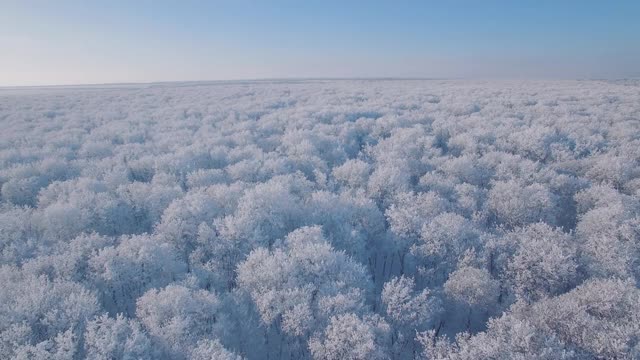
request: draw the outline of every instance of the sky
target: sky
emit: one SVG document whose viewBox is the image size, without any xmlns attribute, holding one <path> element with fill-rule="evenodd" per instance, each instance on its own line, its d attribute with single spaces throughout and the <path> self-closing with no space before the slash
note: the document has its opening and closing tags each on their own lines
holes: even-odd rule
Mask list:
<svg viewBox="0 0 640 360">
<path fill-rule="evenodd" d="M 365 1 L 304 0 L 290 1 L 196 1 L 192 0 L 70 1 L 0 0 L 0 86 L 88 84 L 280 78 L 360 78 L 367 77 L 434 78 L 505 78 L 640 78 L 640 1 L 511 0 Z"/>
</svg>

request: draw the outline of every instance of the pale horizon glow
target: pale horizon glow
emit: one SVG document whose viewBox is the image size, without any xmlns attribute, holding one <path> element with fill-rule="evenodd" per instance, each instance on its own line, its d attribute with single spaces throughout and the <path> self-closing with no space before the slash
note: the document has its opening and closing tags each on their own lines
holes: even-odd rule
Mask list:
<svg viewBox="0 0 640 360">
<path fill-rule="evenodd" d="M 0 8 L 0 86 L 56 85 L 296 78 L 494 78 L 541 79 L 640 78 L 640 3 L 633 1 L 600 2 L 596 1 L 458 1 L 454 2 L 408 1 L 391 2 L 285 1 L 268 2 L 250 1 L 183 2 L 153 1 L 89 3 L 67 0 L 55 1 L 7 1 Z"/>
</svg>

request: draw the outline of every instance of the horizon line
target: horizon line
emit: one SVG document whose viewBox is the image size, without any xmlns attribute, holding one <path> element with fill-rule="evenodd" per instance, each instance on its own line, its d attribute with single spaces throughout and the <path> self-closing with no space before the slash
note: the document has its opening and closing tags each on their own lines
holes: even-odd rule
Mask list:
<svg viewBox="0 0 640 360">
<path fill-rule="evenodd" d="M 464 80 L 469 81 L 607 81 L 636 80 L 640 79 L 640 77 L 598 78 L 543 78 L 533 77 L 529 78 L 513 77 L 489 77 L 485 78 L 445 77 L 374 77 L 279 77 L 251 78 L 200 80 L 175 80 L 140 82 L 115 82 L 93 83 L 55 84 L 29 85 L 0 85 L 0 89 L 9 89 L 13 90 L 45 88 L 71 88 L 98 87 L 102 86 L 109 87 L 127 86 L 125 87 L 177 84 L 183 84 L 187 85 L 196 84 L 213 84 L 218 83 L 222 84 L 261 82 L 287 82 L 324 81 L 430 81 L 441 81 L 445 80 L 450 81 Z"/>
</svg>

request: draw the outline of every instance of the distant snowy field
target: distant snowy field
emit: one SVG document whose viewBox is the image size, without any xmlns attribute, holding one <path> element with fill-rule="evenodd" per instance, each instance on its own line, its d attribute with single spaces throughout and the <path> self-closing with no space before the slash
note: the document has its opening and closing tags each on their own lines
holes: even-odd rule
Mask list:
<svg viewBox="0 0 640 360">
<path fill-rule="evenodd" d="M 84 87 L 0 89 L 0 359 L 499 359 L 547 359 L 640 358 L 640 81 L 566 81 L 514 82 L 393 80 L 325 81 L 318 80 L 124 85 Z"/>
</svg>

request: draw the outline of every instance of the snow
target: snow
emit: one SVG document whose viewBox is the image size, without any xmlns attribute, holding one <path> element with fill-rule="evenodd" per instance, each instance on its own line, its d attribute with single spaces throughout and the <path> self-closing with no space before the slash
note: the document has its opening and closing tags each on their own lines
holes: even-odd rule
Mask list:
<svg viewBox="0 0 640 360">
<path fill-rule="evenodd" d="M 0 89 L 0 284 L 0 358 L 159 358 L 174 359 L 237 358 L 396 359 L 427 358 L 627 358 L 640 357 L 640 140 L 640 81 L 493 81 L 381 80 L 297 80 L 136 84 Z"/>
</svg>

